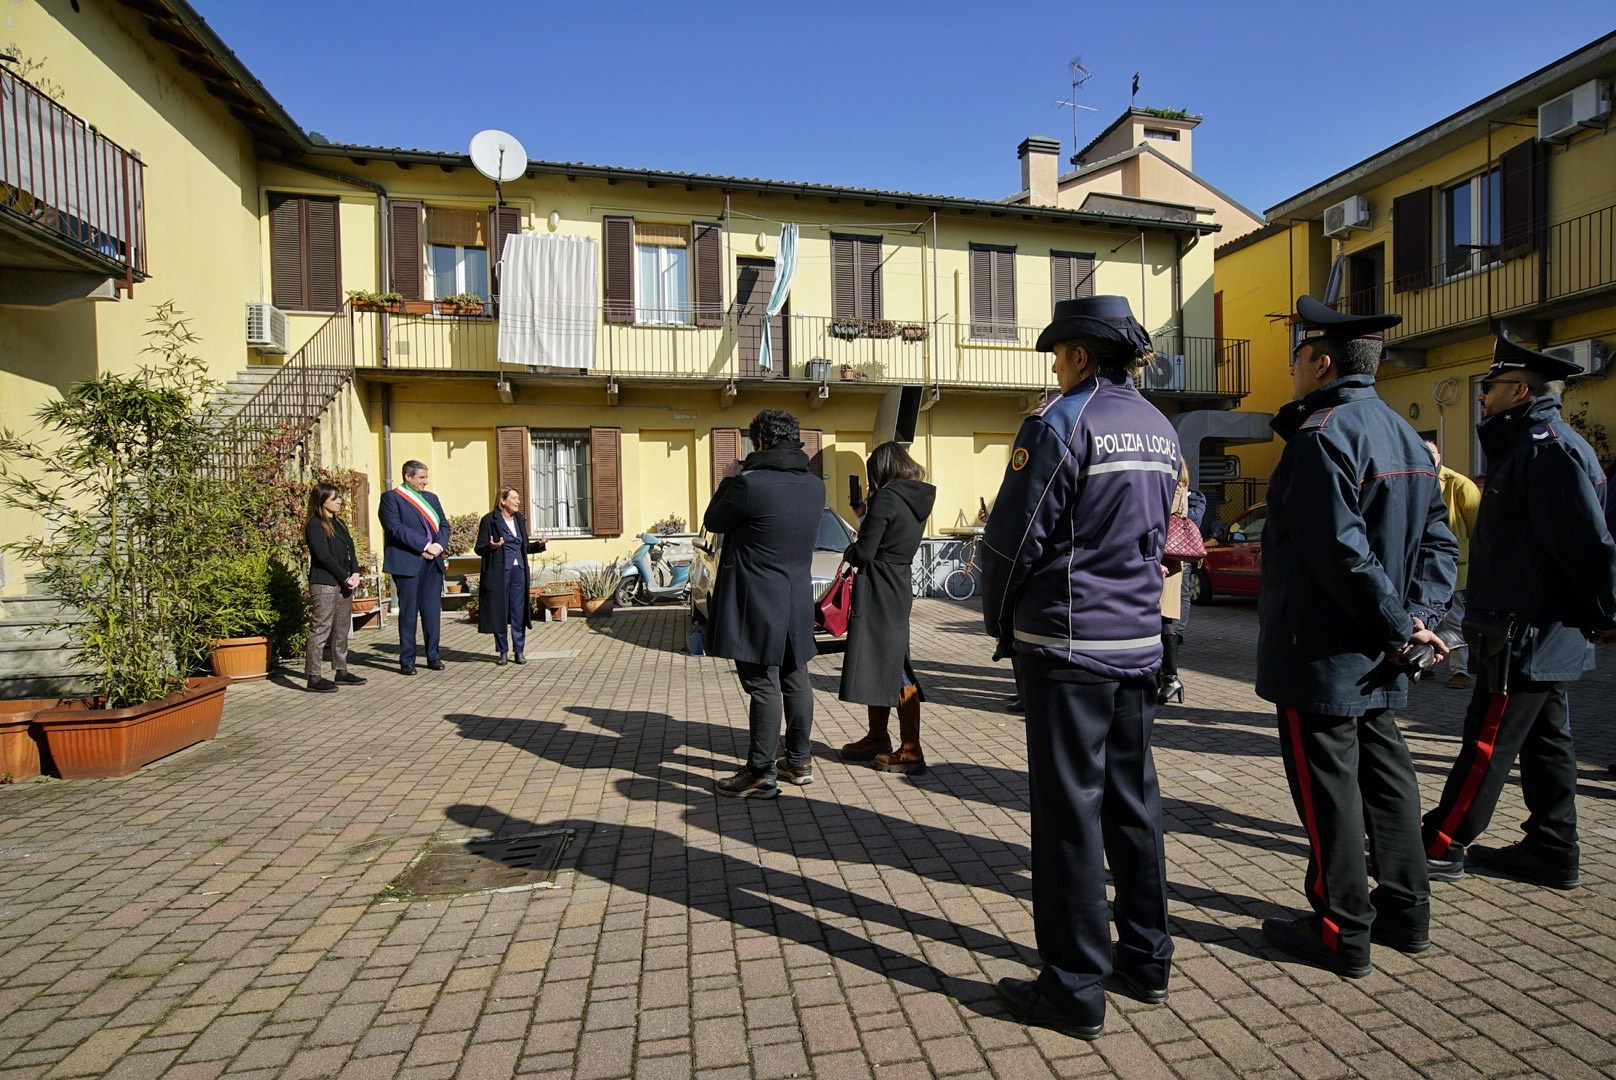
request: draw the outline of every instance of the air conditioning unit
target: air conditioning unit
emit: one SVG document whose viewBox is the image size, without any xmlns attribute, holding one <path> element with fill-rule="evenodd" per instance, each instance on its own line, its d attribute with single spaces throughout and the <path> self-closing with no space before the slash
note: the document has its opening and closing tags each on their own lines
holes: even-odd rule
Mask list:
<svg viewBox="0 0 1616 1080">
<path fill-rule="evenodd" d="M 1326 209 L 1324 214 L 1323 229 L 1324 235 L 1330 237 L 1339 237 L 1347 235 L 1351 230 L 1368 228 L 1371 221 L 1371 209 L 1368 200 L 1361 196 L 1353 196 Z"/>
<path fill-rule="evenodd" d="M 1592 376 L 1602 375 L 1605 371 L 1608 358 L 1602 342 L 1596 339 L 1587 339 L 1542 349 L 1545 354 L 1577 365 L 1581 370 L 1583 375 Z"/>
<path fill-rule="evenodd" d="M 263 352 L 286 354 L 288 350 L 287 315 L 269 303 L 248 303 L 247 308 L 247 346 Z"/>
<path fill-rule="evenodd" d="M 1185 388 L 1185 357 L 1181 354 L 1157 353 L 1144 369 L 1145 389 L 1153 391 L 1171 391 L 1182 392 Z"/>
<path fill-rule="evenodd" d="M 1547 141 L 1567 136 L 1585 125 L 1608 116 L 1612 109 L 1610 85 L 1600 80 L 1591 80 L 1566 93 L 1538 106 L 1538 139 Z"/>
</svg>

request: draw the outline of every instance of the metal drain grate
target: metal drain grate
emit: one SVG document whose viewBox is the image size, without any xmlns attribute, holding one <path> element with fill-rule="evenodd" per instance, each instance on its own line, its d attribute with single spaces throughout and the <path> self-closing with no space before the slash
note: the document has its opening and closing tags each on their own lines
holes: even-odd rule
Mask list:
<svg viewBox="0 0 1616 1080">
<path fill-rule="evenodd" d="M 552 887 L 560 857 L 569 845 L 575 831 L 569 829 L 524 834 L 515 836 L 439 842 L 429 848 L 389 890 L 393 896 L 408 899 L 444 897 L 480 892 Z"/>
</svg>

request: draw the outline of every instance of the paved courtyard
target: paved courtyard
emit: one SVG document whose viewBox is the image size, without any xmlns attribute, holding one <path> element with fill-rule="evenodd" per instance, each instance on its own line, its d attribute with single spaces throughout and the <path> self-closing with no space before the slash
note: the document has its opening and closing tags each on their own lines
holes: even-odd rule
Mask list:
<svg viewBox="0 0 1616 1080">
<path fill-rule="evenodd" d="M 1008 665 L 993 665 L 973 607 L 929 600 L 916 603 L 914 657 L 931 700 L 924 713 L 929 774 L 911 779 L 838 763 L 829 749 L 863 732 L 862 711 L 835 701 L 839 654 L 817 659 L 816 783 L 765 802 L 716 800 L 709 788 L 744 752 L 744 701 L 727 662 L 683 655 L 684 609 L 654 608 L 534 628 L 528 666 L 498 668 L 468 623 L 446 622 L 446 672 L 399 677 L 391 629 L 356 634 L 355 667 L 370 685 L 315 697 L 284 676 L 230 689 L 220 737 L 121 779 L 0 786 L 0 1076 L 29 1077 L 395 1076 L 764 1077 L 1082 1076 L 1594 1076 L 1616 1074 L 1616 891 L 1616 715 L 1608 670 L 1583 682 L 1572 699 L 1580 753 L 1584 888 L 1564 894 L 1479 875 L 1435 888 L 1433 949 L 1417 958 L 1377 949 L 1373 975 L 1354 982 L 1276 956 L 1260 939 L 1260 918 L 1300 910 L 1305 843 L 1286 792 L 1270 708 L 1251 693 L 1255 610 L 1237 601 L 1195 610 L 1183 660 L 1188 702 L 1163 708 L 1156 731 L 1177 949 L 1169 1004 L 1151 1007 L 1113 993 L 1105 1036 L 1090 1044 L 1009 1021 L 992 982 L 1033 966 L 1023 726 L 1000 708 L 1011 687 Z M 433 840 L 572 830 L 553 888 L 409 900 L 390 887 Z M 1422 685 L 1405 724 L 1429 806 L 1454 755 L 1465 693 Z M 1510 843 L 1523 813 L 1512 782 L 1486 841 Z"/>
</svg>

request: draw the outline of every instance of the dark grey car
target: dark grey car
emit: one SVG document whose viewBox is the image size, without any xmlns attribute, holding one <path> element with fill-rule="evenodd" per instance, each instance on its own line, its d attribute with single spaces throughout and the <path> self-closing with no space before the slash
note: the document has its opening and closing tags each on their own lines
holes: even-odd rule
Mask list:
<svg viewBox="0 0 1616 1080">
<path fill-rule="evenodd" d="M 826 507 L 822 512 L 812 563 L 813 592 L 817 600 L 828 589 L 845 550 L 856 538 L 856 530 L 841 518 L 833 509 Z M 703 531 L 693 543 L 694 555 L 691 565 L 691 604 L 697 620 L 705 622 L 709 613 L 709 602 L 719 565 L 723 535 Z M 841 644 L 843 640 L 818 633 L 816 638 L 821 647 Z"/>
</svg>

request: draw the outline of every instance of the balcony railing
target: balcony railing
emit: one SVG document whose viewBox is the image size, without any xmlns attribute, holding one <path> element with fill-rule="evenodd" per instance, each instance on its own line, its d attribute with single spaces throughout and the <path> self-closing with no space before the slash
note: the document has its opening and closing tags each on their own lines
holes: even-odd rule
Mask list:
<svg viewBox="0 0 1616 1080">
<path fill-rule="evenodd" d="M 0 213 L 122 267 L 126 288 L 146 276 L 143 182 L 143 166 L 137 157 L 90 128 L 88 124 L 9 71 L 0 68 Z"/>
<path fill-rule="evenodd" d="M 536 365 L 501 363 L 495 318 L 355 312 L 355 360 L 360 369 L 378 367 L 419 372 L 487 372 L 532 369 L 548 375 L 719 381 L 788 379 L 836 383 L 909 384 L 1027 391 L 1053 387 L 1050 356 L 1034 351 L 1041 327 L 995 327 L 990 338 L 968 322 L 855 321 L 815 315 L 781 315 L 772 321 L 770 366 L 763 367 L 761 319 L 729 313 L 717 325 L 699 325 L 686 311 L 639 312 L 637 324 L 605 323 L 598 308 L 580 308 L 569 317 L 537 318 L 547 335 L 538 357 L 554 362 Z M 1249 392 L 1248 343 L 1242 340 L 1190 337 L 1159 340 L 1157 347 L 1174 352 L 1156 366 L 1168 374 L 1143 380 L 1147 392 L 1173 397 L 1239 397 Z"/>
<path fill-rule="evenodd" d="M 1393 279 L 1343 297 L 1339 310 L 1360 314 L 1394 313 L 1403 315 L 1403 323 L 1385 332 L 1387 342 L 1417 339 L 1494 318 L 1525 314 L 1535 308 L 1566 302 L 1616 287 L 1616 206 L 1609 206 L 1546 228 L 1536 251 L 1502 261 L 1497 246 L 1460 249 L 1422 274 L 1420 287 L 1398 290 Z"/>
</svg>

